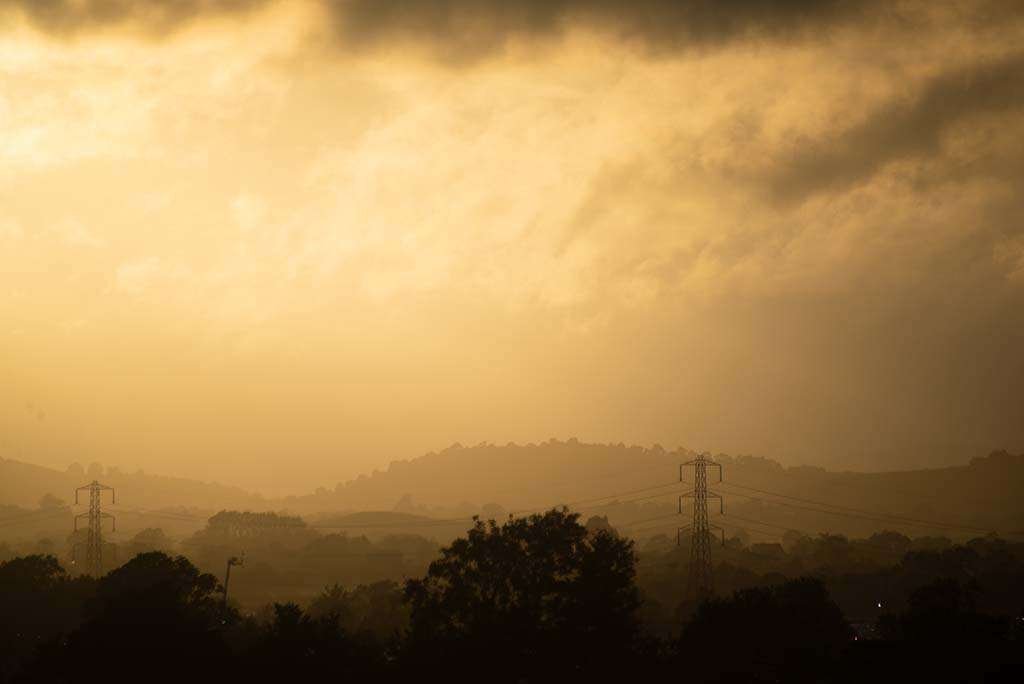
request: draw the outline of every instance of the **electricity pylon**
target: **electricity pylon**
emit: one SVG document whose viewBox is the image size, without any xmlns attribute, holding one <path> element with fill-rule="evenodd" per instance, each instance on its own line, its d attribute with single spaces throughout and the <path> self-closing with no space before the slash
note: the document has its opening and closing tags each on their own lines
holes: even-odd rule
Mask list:
<svg viewBox="0 0 1024 684">
<path fill-rule="evenodd" d="M 720 513 L 724 511 L 722 496 L 707 489 L 707 471 L 709 467 L 718 468 L 718 481 L 722 482 L 722 471 L 721 464 L 714 462 L 708 454 L 702 453 L 695 459 L 680 465 L 680 481 L 683 482 L 683 468 L 692 466 L 694 470 L 694 486 L 692 491 L 679 496 L 679 513 L 682 513 L 683 498 L 693 498 L 692 520 L 689 525 L 679 528 L 677 535 L 677 543 L 681 542 L 681 533 L 687 529 L 691 529 L 691 546 L 689 576 L 687 596 L 699 602 L 712 595 L 714 586 L 713 582 L 711 552 L 711 529 L 715 528 L 722 533 L 722 543 L 724 547 L 724 529 L 709 522 L 708 499 L 718 499 L 720 504 Z"/>
<path fill-rule="evenodd" d="M 102 521 L 106 518 L 111 519 L 113 524 L 112 531 L 116 531 L 116 521 L 113 516 L 101 511 L 101 492 L 108 489 L 111 493 L 111 502 L 116 503 L 115 493 L 113 488 L 99 483 L 95 480 L 90 484 L 77 488 L 75 492 L 75 503 L 79 504 L 79 491 L 88 490 L 90 498 L 89 511 L 75 516 L 75 532 L 78 532 L 78 521 L 83 518 L 88 518 L 88 532 L 85 557 L 87 573 L 95 577 L 103 575 L 103 566 L 102 551 L 103 547 L 102 534 Z M 77 560 L 77 545 L 73 550 L 74 556 Z"/>
</svg>

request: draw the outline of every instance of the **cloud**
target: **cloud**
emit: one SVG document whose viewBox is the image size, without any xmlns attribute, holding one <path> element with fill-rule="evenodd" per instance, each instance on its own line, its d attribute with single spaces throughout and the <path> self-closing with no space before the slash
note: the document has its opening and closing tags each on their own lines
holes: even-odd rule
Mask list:
<svg viewBox="0 0 1024 684">
<path fill-rule="evenodd" d="M 791 37 L 811 29 L 819 30 L 842 22 L 866 19 L 866 9 L 879 4 L 864 0 L 790 0 L 772 3 L 761 0 L 740 0 L 723 4 L 712 0 L 536 0 L 422 0 L 414 2 L 395 0 L 338 0 L 330 3 L 344 45 L 371 45 L 398 39 L 428 42 L 446 57 L 471 59 L 499 49 L 511 38 L 543 38 L 557 36 L 572 28 L 585 28 L 657 49 L 668 50 L 725 43 L 738 38 L 765 37 Z"/>
<path fill-rule="evenodd" d="M 870 178 L 887 165 L 900 160 L 932 157 L 941 153 L 945 135 L 956 126 L 977 117 L 1018 110 L 1024 107 L 1024 53 L 1017 53 L 995 61 L 989 61 L 941 73 L 925 83 L 913 97 L 895 99 L 878 108 L 860 123 L 834 136 L 806 144 L 801 141 L 798 151 L 787 159 L 783 158 L 781 168 L 770 182 L 774 194 L 783 201 L 798 200 L 828 190 L 842 190 Z"/>
<path fill-rule="evenodd" d="M 193 276 L 187 267 L 170 263 L 159 257 L 143 257 L 121 263 L 115 270 L 115 285 L 117 290 L 132 296 L 140 297 L 157 288 L 168 288 L 179 285 Z"/>
<path fill-rule="evenodd" d="M 116 269 L 115 280 L 118 289 L 131 294 L 139 294 L 148 288 L 160 274 L 162 267 L 160 259 L 155 257 L 150 257 L 122 264 Z"/>
<path fill-rule="evenodd" d="M 153 39 L 165 38 L 190 25 L 204 21 L 241 18 L 268 7 L 290 6 L 316 9 L 325 12 L 331 41 L 344 53 L 414 43 L 450 65 L 469 63 L 503 51 L 511 41 L 554 41 L 575 30 L 589 31 L 657 54 L 725 46 L 742 41 L 829 41 L 837 31 L 849 28 L 863 32 L 882 26 L 904 33 L 955 21 L 969 30 L 998 25 L 1018 15 L 1024 4 L 1017 0 L 976 0 L 938 4 L 920 0 L 893 3 L 880 0 L 689 0 L 0 0 L 0 14 L 13 12 L 24 17 L 34 28 L 63 39 L 110 28 L 127 28 Z"/>
<path fill-rule="evenodd" d="M 407 39 L 424 42 L 451 61 L 471 59 L 499 50 L 512 38 L 536 39 L 556 37 L 573 28 L 593 30 L 661 51 L 721 44 L 737 39 L 760 38 L 787 38 L 825 31 L 834 26 L 896 15 L 889 3 L 872 0 L 734 0 L 725 3 L 709 0 L 293 0 L 292 4 L 314 5 L 326 10 L 332 19 L 338 40 L 347 48 L 361 48 Z M 286 4 L 284 0 L 0 0 L 0 9 L 16 9 L 36 28 L 61 37 L 114 26 L 131 26 L 153 37 L 166 36 L 197 20 L 243 15 L 269 5 Z M 909 5 L 917 15 L 922 5 Z"/>
<path fill-rule="evenodd" d="M 105 367 L 109 329 L 130 334 L 125 368 L 146 369 L 149 358 L 209 359 L 212 396 L 251 396 L 230 374 L 238 358 L 321 398 L 295 397 L 290 406 L 334 406 L 352 382 L 389 389 L 351 409 L 351 420 L 377 426 L 380 416 L 421 411 L 423 392 L 451 396 L 439 404 L 466 424 L 436 420 L 453 440 L 471 420 L 482 438 L 525 437 L 565 430 L 610 439 L 675 442 L 860 466 L 877 455 L 961 460 L 973 450 L 1023 439 L 1010 382 L 1024 364 L 1024 205 L 1013 182 L 1024 170 L 1020 21 L 992 27 L 1010 3 L 879 3 L 628 2 L 296 1 L 291 8 L 156 43 L 146 40 L 207 20 L 239 17 L 270 2 L 0 2 L 0 7 L 21 6 L 57 38 L 113 26 L 138 31 L 139 39 L 49 40 L 25 30 L 3 45 L 11 121 L 0 203 L 26 239 L 0 243 L 0 264 L 12 294 L 0 293 L 0 317 L 25 329 L 23 344 Z M 70 214 L 101 233 L 106 248 L 85 251 L 51 230 Z M 359 451 L 368 445 L 326 438 L 287 445 L 294 451 Z M 478 401 L 511 380 L 521 409 Z M 330 419 L 312 420 L 300 435 L 343 434 Z M 408 449 L 426 449 L 436 434 L 409 430 Z M 54 336 L 49 324 L 82 317 L 91 323 Z M 333 52 L 307 40 L 317 30 L 337 41 Z M 239 408 L 239 424 L 258 423 Z"/>
<path fill-rule="evenodd" d="M 20 240 L 24 235 L 24 230 L 19 222 L 9 219 L 0 218 L 0 240 Z"/>
<path fill-rule="evenodd" d="M 193 20 L 244 13 L 268 4 L 272 0 L 0 0 L 0 10 L 18 10 L 36 28 L 51 34 L 66 37 L 93 30 L 122 25 L 130 25 L 154 36 L 166 35 L 182 27 Z"/>
<path fill-rule="evenodd" d="M 260 226 L 266 214 L 265 204 L 259 196 L 243 192 L 235 196 L 230 205 L 232 215 L 234 220 L 240 229 L 245 232 L 252 232 Z"/>
<path fill-rule="evenodd" d="M 104 247 L 107 243 L 88 226 L 78 219 L 69 217 L 54 226 L 53 231 L 64 244 L 73 247 L 96 248 Z"/>
</svg>

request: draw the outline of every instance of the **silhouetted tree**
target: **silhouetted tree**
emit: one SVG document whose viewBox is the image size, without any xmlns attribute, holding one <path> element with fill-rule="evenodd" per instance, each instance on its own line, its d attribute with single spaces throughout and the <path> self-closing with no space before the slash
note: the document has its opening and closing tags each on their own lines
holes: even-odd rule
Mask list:
<svg viewBox="0 0 1024 684">
<path fill-rule="evenodd" d="M 352 679 L 362 681 L 378 679 L 385 662 L 383 649 L 373 640 L 353 638 L 345 633 L 334 614 L 313 617 L 294 603 L 273 605 L 273 619 L 264 628 L 250 648 L 242 654 L 243 671 L 249 673 L 240 680 L 257 681 L 294 681 L 306 679 L 333 681 L 340 679 Z"/>
<path fill-rule="evenodd" d="M 90 578 L 71 578 L 53 556 L 32 555 L 0 563 L 0 681 L 4 681 L 42 645 L 79 624 L 83 606 L 94 590 L 95 582 Z"/>
<path fill-rule="evenodd" d="M 212 575 L 202 573 L 183 557 L 172 558 L 158 551 L 139 555 L 99 580 L 95 596 L 86 607 L 87 620 L 78 629 L 50 644 L 42 653 L 29 677 L 38 681 L 67 682 L 78 680 L 83 664 L 93 662 L 97 653 L 116 652 L 117 671 L 111 671 L 111 681 L 141 677 L 148 681 L 167 682 L 195 678 L 197 674 L 218 675 L 227 664 L 228 653 L 219 630 L 235 618 L 223 611 L 218 595 L 220 587 Z"/>
<path fill-rule="evenodd" d="M 562 509 L 502 523 L 477 521 L 466 537 L 455 540 L 430 567 L 426 577 L 408 582 L 404 593 L 412 608 L 408 656 L 415 662 L 439 665 L 457 663 L 464 672 L 482 672 L 501 680 L 531 680 L 591 672 L 609 673 L 617 668 L 627 669 L 637 640 L 636 610 L 640 601 L 634 584 L 635 558 L 632 542 L 614 537 L 604 530 L 592 535 L 578 522 L 578 516 Z"/>
<path fill-rule="evenodd" d="M 718 681 L 818 681 L 828 659 L 853 638 L 852 630 L 820 580 L 811 578 L 799 578 L 774 587 L 757 587 L 738 591 L 728 598 L 715 598 L 701 604 L 693 618 L 683 629 L 679 648 L 680 658 L 706 677 Z"/>
<path fill-rule="evenodd" d="M 984 614 L 977 609 L 977 600 L 982 588 L 974 581 L 963 582 L 952 578 L 941 578 L 915 590 L 909 598 L 907 608 L 902 614 L 882 616 L 879 621 L 880 631 L 885 638 L 916 641 L 929 644 L 948 643 L 966 644 L 975 641 L 990 641 L 1010 638 L 1010 621 L 1003 617 Z"/>
<path fill-rule="evenodd" d="M 395 640 L 403 635 L 409 624 L 409 607 L 405 602 L 401 588 L 394 581 L 382 581 L 367 585 L 360 585 L 350 591 L 337 584 L 327 587 L 311 603 L 307 612 L 314 618 L 332 616 L 346 633 L 372 637 L 382 644 Z"/>
<path fill-rule="evenodd" d="M 879 632 L 886 641 L 877 648 L 855 651 L 842 668 L 852 682 L 881 670 L 887 672 L 892 679 L 938 682 L 1016 682 L 1024 679 L 1024 653 L 1013 639 L 1012 616 L 986 614 L 977 609 L 977 598 L 982 592 L 978 582 L 947 577 L 935 580 L 914 590 L 907 601 L 907 608 L 900 613 L 883 615 L 879 620 Z"/>
<path fill-rule="evenodd" d="M 161 528 L 146 528 L 135 534 L 127 546 L 128 555 L 134 556 L 153 551 L 159 551 L 166 552 L 172 545 L 172 541 Z"/>
</svg>

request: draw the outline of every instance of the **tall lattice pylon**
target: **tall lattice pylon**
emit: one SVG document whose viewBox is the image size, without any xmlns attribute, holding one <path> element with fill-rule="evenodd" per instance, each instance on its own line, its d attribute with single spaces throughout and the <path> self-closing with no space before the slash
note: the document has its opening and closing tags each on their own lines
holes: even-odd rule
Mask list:
<svg viewBox="0 0 1024 684">
<path fill-rule="evenodd" d="M 691 529 L 691 548 L 687 597 L 700 602 L 713 594 L 714 589 L 711 553 L 711 529 L 714 528 L 722 532 L 722 542 L 724 546 L 724 529 L 709 522 L 708 499 L 719 499 L 720 512 L 724 512 L 722 497 L 707 488 L 707 468 L 718 468 L 718 482 L 722 480 L 721 464 L 714 462 L 708 454 L 702 453 L 695 459 L 680 465 L 680 481 L 683 482 L 683 468 L 693 467 L 694 471 L 693 490 L 684 494 L 679 497 L 679 512 L 682 513 L 684 499 L 693 498 L 692 520 L 689 525 L 679 528 L 677 535 L 677 543 L 681 542 L 682 532 Z"/>
<path fill-rule="evenodd" d="M 86 572 L 95 577 L 103 575 L 103 555 L 102 522 L 105 518 L 111 519 L 113 524 L 112 531 L 116 531 L 116 521 L 113 516 L 101 511 L 101 493 L 106 490 L 111 491 L 111 503 L 116 503 L 114 488 L 101 484 L 95 480 L 90 484 L 77 488 L 75 492 L 75 503 L 79 504 L 79 493 L 84 490 L 88 490 L 90 499 L 88 511 L 75 516 L 75 532 L 78 532 L 79 519 L 88 518 L 88 534 L 85 546 L 85 564 Z M 73 550 L 75 561 L 79 556 L 77 544 Z"/>
</svg>

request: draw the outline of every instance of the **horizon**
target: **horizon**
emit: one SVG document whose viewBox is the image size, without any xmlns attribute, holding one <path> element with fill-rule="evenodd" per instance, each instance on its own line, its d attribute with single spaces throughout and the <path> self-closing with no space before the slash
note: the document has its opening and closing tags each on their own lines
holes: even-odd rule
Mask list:
<svg viewBox="0 0 1024 684">
<path fill-rule="evenodd" d="M 656 443 L 647 445 L 618 442 L 589 442 L 572 437 L 561 439 L 552 437 L 545 440 L 522 443 L 510 442 L 503 444 L 486 442 L 470 445 L 455 442 L 443 448 L 430 450 L 409 458 L 391 460 L 381 468 L 359 473 L 352 477 L 330 482 L 320 482 L 307 489 L 280 489 L 276 491 L 247 487 L 237 482 L 223 480 L 194 478 L 182 473 L 126 468 L 100 461 L 86 462 L 72 461 L 64 465 L 35 463 L 21 459 L 0 454 L 0 461 L 11 461 L 50 469 L 56 472 L 67 473 L 75 464 L 85 471 L 95 464 L 101 465 L 109 478 L 109 468 L 115 468 L 120 476 L 132 476 L 139 475 L 172 478 L 238 489 L 246 493 L 261 497 L 270 501 L 311 496 L 321 489 L 331 491 L 336 487 L 352 483 L 379 475 L 386 475 L 395 466 L 420 460 L 453 450 L 465 449 L 469 451 L 483 447 L 504 448 L 534 448 L 552 445 L 590 447 L 623 448 L 627 451 L 640 448 L 646 452 L 655 452 L 660 448 L 664 454 L 682 453 L 695 454 L 701 452 L 682 445 L 670 447 Z M 737 460 L 747 459 L 762 460 L 777 464 L 785 469 L 798 468 L 813 468 L 836 474 L 871 474 L 906 473 L 937 470 L 969 466 L 974 460 L 1000 453 L 1013 453 L 1007 450 L 994 448 L 965 458 L 962 462 L 920 467 L 903 467 L 887 470 L 824 468 L 814 463 L 787 463 L 754 454 L 730 454 L 717 451 L 713 457 Z"/>
</svg>

